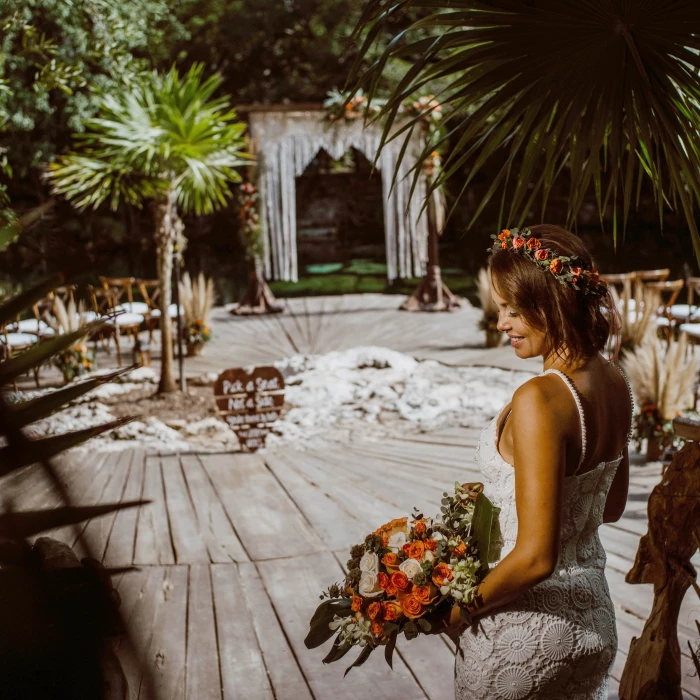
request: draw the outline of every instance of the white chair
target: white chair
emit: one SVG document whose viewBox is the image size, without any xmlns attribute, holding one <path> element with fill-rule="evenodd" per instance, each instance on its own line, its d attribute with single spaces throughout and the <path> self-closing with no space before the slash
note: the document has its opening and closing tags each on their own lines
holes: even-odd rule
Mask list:
<svg viewBox="0 0 700 700">
<path fill-rule="evenodd" d="M 171 303 L 168 308 L 168 315 L 170 319 L 175 319 L 177 316 L 177 304 Z M 152 318 L 158 319 L 161 317 L 161 313 L 160 309 L 152 309 L 151 314 Z M 180 304 L 180 315 L 184 317 L 184 307 Z"/>
</svg>

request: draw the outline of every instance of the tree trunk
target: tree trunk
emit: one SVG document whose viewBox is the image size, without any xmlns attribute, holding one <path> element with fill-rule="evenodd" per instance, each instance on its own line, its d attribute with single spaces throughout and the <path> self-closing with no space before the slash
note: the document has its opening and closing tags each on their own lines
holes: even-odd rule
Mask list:
<svg viewBox="0 0 700 700">
<path fill-rule="evenodd" d="M 172 326 L 169 315 L 169 308 L 171 301 L 171 282 L 174 246 L 177 214 L 175 208 L 174 193 L 170 191 L 166 195 L 155 201 L 157 263 L 159 284 L 159 297 L 161 344 L 161 373 L 158 389 L 158 393 L 172 393 L 177 391 L 177 386 L 173 378 L 173 345 Z"/>
</svg>

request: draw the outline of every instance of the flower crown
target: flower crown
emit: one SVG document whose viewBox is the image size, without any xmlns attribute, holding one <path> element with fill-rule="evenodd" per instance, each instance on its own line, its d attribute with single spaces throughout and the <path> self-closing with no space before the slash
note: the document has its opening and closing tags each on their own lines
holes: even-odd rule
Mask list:
<svg viewBox="0 0 700 700">
<path fill-rule="evenodd" d="M 548 248 L 543 248 L 540 240 L 533 236 L 532 232 L 527 228 L 521 230 L 516 229 L 504 229 L 499 235 L 491 234 L 494 244 L 488 250 L 492 255 L 499 250 L 510 250 L 523 255 L 544 270 L 550 271 L 560 283 L 571 287 L 585 294 L 591 294 L 601 296 L 605 295 L 608 290 L 606 282 L 600 278 L 598 270 L 587 270 L 583 268 L 583 262 L 578 258 L 561 255 Z"/>
</svg>

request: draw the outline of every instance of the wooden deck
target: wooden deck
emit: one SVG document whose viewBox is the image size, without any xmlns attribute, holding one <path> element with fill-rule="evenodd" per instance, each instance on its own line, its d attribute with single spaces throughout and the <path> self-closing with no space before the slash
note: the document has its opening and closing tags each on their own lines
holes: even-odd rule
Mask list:
<svg viewBox="0 0 700 700">
<path fill-rule="evenodd" d="M 122 597 L 122 611 L 136 644 L 136 650 L 114 643 L 128 675 L 132 699 L 150 698 L 139 669 L 148 668 L 155 679 L 156 697 L 165 700 L 270 700 L 343 700 L 357 697 L 445 700 L 453 697 L 453 650 L 447 639 L 430 637 L 399 644 L 393 673 L 386 667 L 381 653 L 343 680 L 344 663 L 322 666 L 323 650 L 307 651 L 302 642 L 320 591 L 342 577 L 348 546 L 360 540 L 370 527 L 410 511 L 414 505 L 437 513 L 443 485 L 478 478 L 473 461 L 478 430 L 461 428 L 375 442 L 319 443 L 307 451 L 262 452 L 257 454 L 149 455 L 137 450 L 87 454 L 81 459 L 66 459 L 60 466 L 62 478 L 77 505 L 148 498 L 152 504 L 49 533 L 86 552 L 85 546 L 108 566 L 136 565 L 140 568 L 115 579 Z M 627 512 L 618 523 L 600 528 L 608 556 L 607 578 L 616 604 L 620 647 L 614 675 L 618 680 L 632 635 L 638 635 L 651 606 L 651 586 L 624 583 L 640 537 L 646 530 L 646 500 L 660 473 L 656 467 L 633 467 Z M 27 469 L 3 480 L 4 494 L 20 508 L 57 506 L 58 497 L 38 470 Z M 679 627 L 683 657 L 685 698 L 700 698 L 700 684 L 688 656 L 686 640 L 695 641 L 699 602 L 691 590 L 684 604 Z M 617 680 L 609 697 L 616 697 Z"/>
</svg>

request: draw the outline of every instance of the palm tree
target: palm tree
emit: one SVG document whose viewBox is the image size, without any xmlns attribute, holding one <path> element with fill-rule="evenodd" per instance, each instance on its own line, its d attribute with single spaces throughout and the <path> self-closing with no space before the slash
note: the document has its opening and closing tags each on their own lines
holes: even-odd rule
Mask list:
<svg viewBox="0 0 700 700">
<path fill-rule="evenodd" d="M 194 65 L 182 79 L 175 68 L 165 75 L 148 74 L 133 92 L 117 96 L 105 96 L 101 101 L 99 116 L 86 123 L 86 133 L 77 136 L 77 150 L 51 164 L 49 174 L 54 192 L 64 195 L 80 209 L 96 208 L 106 202 L 115 210 L 122 202 L 140 206 L 147 201 L 153 202 L 160 296 L 162 359 L 159 392 L 174 392 L 177 388 L 172 375 L 173 354 L 172 331 L 168 313 L 171 297 L 172 258 L 177 233 L 184 228 L 177 212 L 207 214 L 225 205 L 231 194 L 230 183 L 242 180 L 236 168 L 250 163 L 243 151 L 245 125 L 237 121 L 227 97 L 212 97 L 223 80 L 217 75 L 204 79 L 202 65 Z"/>
<path fill-rule="evenodd" d="M 565 170 L 570 178 L 569 223 L 573 222 L 592 186 L 601 215 L 612 204 L 614 236 L 621 220 L 624 228 L 632 202 L 638 203 L 641 185 L 646 178 L 651 182 L 661 221 L 666 205 L 683 212 L 700 260 L 700 238 L 693 211 L 700 201 L 700 79 L 700 4 L 689 0 L 369 0 L 352 40 L 367 36 L 350 78 L 355 90 L 366 88 L 372 99 L 388 61 L 401 58 L 412 65 L 381 109 L 386 139 L 402 101 L 430 81 L 440 80 L 447 86 L 437 96 L 449 127 L 437 142 L 428 143 L 415 168 L 414 177 L 420 177 L 420 164 L 437 145 L 450 141 L 452 147 L 441 174 L 431 183 L 434 189 L 468 165 L 468 175 L 461 185 L 461 196 L 485 162 L 500 158 L 501 167 L 472 217 L 472 224 L 495 194 L 501 198 L 500 221 L 520 226 L 540 195 L 543 213 L 553 184 Z M 366 72 L 360 74 L 361 60 L 371 49 L 385 22 L 413 7 L 426 13 L 392 42 Z M 418 117 L 402 131 L 409 135 Z"/>
</svg>

